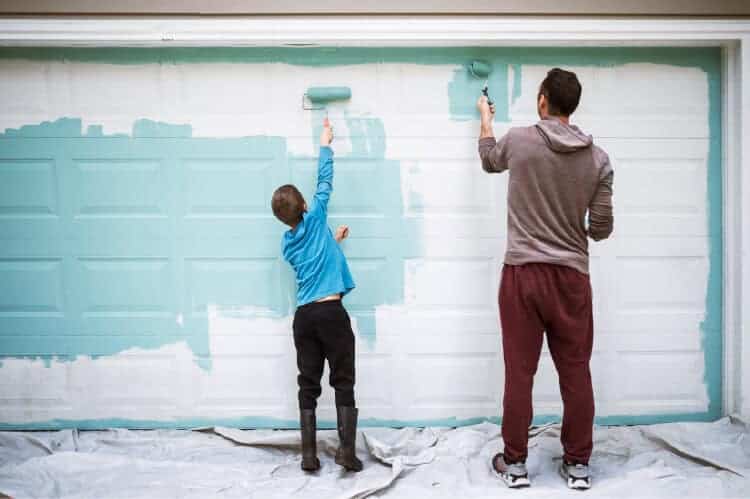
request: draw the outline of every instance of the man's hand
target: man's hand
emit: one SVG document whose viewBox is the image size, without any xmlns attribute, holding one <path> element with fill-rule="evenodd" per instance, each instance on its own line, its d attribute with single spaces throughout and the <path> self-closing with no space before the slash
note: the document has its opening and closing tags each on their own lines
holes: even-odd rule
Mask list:
<svg viewBox="0 0 750 499">
<path fill-rule="evenodd" d="M 344 239 L 348 237 L 349 230 L 348 226 L 344 225 L 340 225 L 337 229 L 334 237 L 337 243 L 339 243 Z"/>
<path fill-rule="evenodd" d="M 320 146 L 329 146 L 332 142 L 334 136 L 333 133 L 333 129 L 327 117 L 323 120 L 323 129 L 321 133 L 320 140 Z"/>
<path fill-rule="evenodd" d="M 477 109 L 479 110 L 480 116 L 483 121 L 491 121 L 494 116 L 496 109 L 495 104 L 490 105 L 486 96 L 481 95 L 477 102 Z"/>
<path fill-rule="evenodd" d="M 480 114 L 480 123 L 481 127 L 480 134 L 480 138 L 493 137 L 494 133 L 492 129 L 492 123 L 495 112 L 495 104 L 490 105 L 486 96 L 481 95 L 477 102 L 477 108 Z"/>
</svg>

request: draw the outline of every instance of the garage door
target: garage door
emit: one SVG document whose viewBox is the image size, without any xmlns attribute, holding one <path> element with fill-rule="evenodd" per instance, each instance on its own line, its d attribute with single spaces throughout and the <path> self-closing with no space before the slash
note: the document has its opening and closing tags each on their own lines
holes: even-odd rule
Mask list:
<svg viewBox="0 0 750 499">
<path fill-rule="evenodd" d="M 310 197 L 314 188 L 316 136 L 326 112 L 335 126 L 336 176 L 329 223 L 350 225 L 352 237 L 343 244 L 358 287 L 346 300 L 357 334 L 357 399 L 366 424 L 460 424 L 500 416 L 503 374 L 496 294 L 505 243 L 507 177 L 483 174 L 476 156 L 477 117 L 473 107 L 483 82 L 467 74 L 466 65 L 475 58 L 491 63 L 490 93 L 498 103 L 497 132 L 536 121 L 534 96 L 547 69 L 559 65 L 577 72 L 585 90 L 575 120 L 609 152 L 616 170 L 614 238 L 592 246 L 592 275 L 595 297 L 595 350 L 592 363 L 599 423 L 619 423 L 714 419 L 721 413 L 722 217 L 721 178 L 720 53 L 718 49 L 370 48 L 34 49 L 0 48 L 0 424 L 6 428 L 234 425 L 250 427 L 296 426 L 296 372 L 291 332 L 294 278 L 278 254 L 282 225 L 270 215 L 269 196 L 278 184 L 294 182 Z M 545 349 L 534 393 L 537 422 L 559 417 L 561 410 L 556 375 Z M 302 97 L 309 86 L 350 86 L 353 98 L 321 110 L 303 110 Z M 319 418 L 334 420 L 332 393 L 325 389 Z"/>
</svg>

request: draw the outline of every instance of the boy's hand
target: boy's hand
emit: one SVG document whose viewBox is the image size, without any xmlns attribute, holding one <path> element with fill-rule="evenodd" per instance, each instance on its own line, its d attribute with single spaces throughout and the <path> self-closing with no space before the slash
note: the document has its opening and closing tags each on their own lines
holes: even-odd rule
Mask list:
<svg viewBox="0 0 750 499">
<path fill-rule="evenodd" d="M 333 130 L 327 117 L 323 120 L 323 129 L 321 133 L 320 140 L 320 146 L 329 146 L 332 141 L 334 136 L 333 134 Z"/>
<path fill-rule="evenodd" d="M 344 239 L 348 237 L 349 230 L 348 226 L 344 225 L 340 225 L 337 229 L 334 237 L 337 243 L 339 243 Z"/>
</svg>

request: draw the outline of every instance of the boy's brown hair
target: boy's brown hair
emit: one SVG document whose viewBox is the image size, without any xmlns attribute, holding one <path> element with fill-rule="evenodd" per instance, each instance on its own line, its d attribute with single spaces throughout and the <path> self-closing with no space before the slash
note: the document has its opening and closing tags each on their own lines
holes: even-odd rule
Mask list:
<svg viewBox="0 0 750 499">
<path fill-rule="evenodd" d="M 286 184 L 276 189 L 272 197 L 272 209 L 275 216 L 281 221 L 287 225 L 293 227 L 297 225 L 302 219 L 302 215 L 305 210 L 305 202 L 304 198 L 300 192 L 294 185 Z"/>
</svg>

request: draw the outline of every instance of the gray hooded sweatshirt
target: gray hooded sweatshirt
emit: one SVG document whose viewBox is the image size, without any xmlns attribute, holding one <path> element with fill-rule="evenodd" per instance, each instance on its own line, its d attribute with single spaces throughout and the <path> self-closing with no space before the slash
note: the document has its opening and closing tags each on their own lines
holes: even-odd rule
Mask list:
<svg viewBox="0 0 750 499">
<path fill-rule="evenodd" d="M 607 238 L 613 230 L 612 201 L 613 169 L 606 153 L 593 143 L 593 139 L 578 128 L 551 117 L 540 121 L 535 126 L 511 128 L 498 142 L 492 137 L 479 139 L 479 152 L 483 169 L 490 173 L 509 172 L 506 264 L 547 263 L 571 267 L 585 274 L 589 273 L 588 236 L 596 241 Z"/>
</svg>

